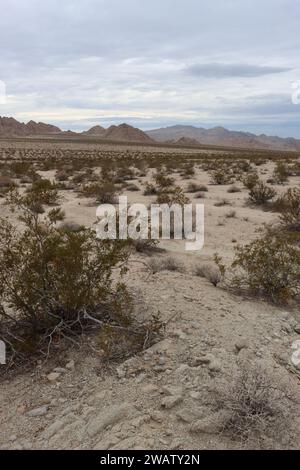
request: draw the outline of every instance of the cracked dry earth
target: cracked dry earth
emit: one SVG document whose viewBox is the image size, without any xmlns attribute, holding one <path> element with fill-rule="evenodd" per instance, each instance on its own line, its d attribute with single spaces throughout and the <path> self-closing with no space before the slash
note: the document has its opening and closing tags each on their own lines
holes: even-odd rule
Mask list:
<svg viewBox="0 0 300 470">
<path fill-rule="evenodd" d="M 142 353 L 106 371 L 101 369 L 101 360 L 95 355 L 84 355 L 78 350 L 60 359 L 59 363 L 42 365 L 30 374 L 20 375 L 1 384 L 0 412 L 1 448 L 6 449 L 222 449 L 242 448 L 243 444 L 239 440 L 220 432 L 223 419 L 210 407 L 210 398 L 214 390 L 222 390 L 231 384 L 242 362 L 249 367 L 261 363 L 274 377 L 278 375 L 299 395 L 300 379 L 299 371 L 293 370 L 290 364 L 291 344 L 300 336 L 294 331 L 299 319 L 294 314 L 263 302 L 243 299 L 213 286 L 204 279 L 180 273 L 163 272 L 150 276 L 143 268 L 135 267 L 128 276 L 128 282 L 136 296 L 140 314 L 145 316 L 160 311 L 163 320 L 168 322 L 165 334 L 161 341 Z M 281 444 L 267 442 L 266 447 L 299 447 L 299 435 L 295 434 L 289 442 L 287 437 Z M 291 415 L 296 429 L 300 428 L 299 405 Z"/>
</svg>

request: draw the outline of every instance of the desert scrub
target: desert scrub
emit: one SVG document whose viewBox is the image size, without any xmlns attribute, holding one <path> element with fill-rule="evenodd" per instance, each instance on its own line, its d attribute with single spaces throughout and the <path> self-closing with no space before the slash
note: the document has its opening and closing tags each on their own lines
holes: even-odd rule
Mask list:
<svg viewBox="0 0 300 470">
<path fill-rule="evenodd" d="M 169 256 L 170 257 L 156 257 L 152 259 L 148 262 L 149 267 L 153 274 L 155 274 L 162 271 L 184 272 L 184 265 L 179 261 L 173 257 Z"/>
<path fill-rule="evenodd" d="M 256 295 L 261 295 L 269 299 L 274 302 L 284 303 L 292 299 L 298 298 L 300 291 L 300 249 L 290 244 L 283 238 L 273 236 L 268 234 L 244 246 L 236 246 L 235 257 L 231 266 L 232 272 L 231 285 L 238 290 L 244 289 Z"/>
<path fill-rule="evenodd" d="M 228 170 L 224 168 L 221 168 L 217 170 L 212 170 L 210 173 L 212 184 L 221 185 L 225 185 L 230 184 L 232 180 L 232 176 L 228 171 Z"/>
<path fill-rule="evenodd" d="M 258 174 L 255 172 L 251 172 L 242 178 L 242 182 L 244 185 L 248 190 L 251 190 L 260 182 Z"/>
<path fill-rule="evenodd" d="M 280 216 L 280 220 L 284 228 L 289 231 L 298 232 L 300 231 L 300 188 L 290 188 L 276 201 L 276 205 L 278 205 L 281 213 Z"/>
<path fill-rule="evenodd" d="M 286 166 L 284 162 L 278 162 L 275 167 L 273 175 L 274 181 L 279 184 L 283 184 L 287 182 L 289 177 L 289 170 L 287 166 Z"/>
<path fill-rule="evenodd" d="M 212 263 L 205 263 L 195 267 L 195 275 L 206 279 L 213 285 L 217 287 L 220 282 L 221 282 L 223 278 L 222 273 L 219 267 Z"/>
<path fill-rule="evenodd" d="M 267 202 L 272 200 L 276 195 L 276 190 L 271 187 L 267 185 L 264 182 L 260 181 L 250 190 L 249 195 L 249 199 L 251 203 L 258 205 L 262 205 L 267 203 Z"/>
<path fill-rule="evenodd" d="M 295 394 L 291 392 L 290 385 L 278 376 L 271 375 L 268 370 L 259 365 L 251 365 L 242 363 L 240 371 L 226 386 L 219 390 L 212 392 L 213 401 L 212 406 L 217 412 L 222 412 L 224 419 L 221 432 L 251 448 L 270 448 L 270 446 L 282 446 L 287 436 L 292 440 L 287 445 L 292 444 L 294 430 L 292 424 L 294 414 L 297 408 Z"/>
<path fill-rule="evenodd" d="M 163 192 L 158 194 L 157 197 L 156 203 L 159 204 L 167 204 L 170 206 L 174 205 L 172 204 L 177 204 L 182 206 L 190 203 L 189 197 L 185 196 L 183 189 L 177 186 L 171 191 L 173 192 L 167 193 Z"/>
<path fill-rule="evenodd" d="M 155 186 L 153 184 L 149 183 L 147 183 L 144 190 L 143 195 L 146 196 L 156 195 L 157 194 L 157 190 Z"/>
<path fill-rule="evenodd" d="M 37 203 L 48 205 L 56 205 L 58 202 L 58 192 L 55 184 L 51 182 L 51 181 L 47 179 L 40 178 L 35 181 L 32 184 L 26 191 L 28 199 L 33 201 Z"/>
<path fill-rule="evenodd" d="M 6 219 L 1 219 L 0 230 L 0 337 L 7 344 L 8 365 L 12 366 L 24 361 L 33 354 L 47 358 L 62 340 L 70 340 L 73 344 L 83 331 L 89 331 L 96 327 L 107 324 L 114 326 L 128 327 L 132 324 L 131 311 L 131 300 L 124 283 L 113 283 L 112 274 L 118 268 L 122 275 L 129 255 L 128 243 L 124 241 L 97 240 L 95 232 L 89 229 L 73 231 L 57 227 L 57 222 L 60 218 L 57 208 L 42 220 L 27 204 L 27 200 L 20 196 L 17 202 L 21 214 L 20 219 L 22 230 L 18 230 Z"/>
<path fill-rule="evenodd" d="M 96 204 L 116 204 L 117 188 L 112 182 L 100 182 L 98 183 L 92 183 L 84 185 L 81 192 L 83 196 L 90 198 L 94 198 Z"/>
</svg>

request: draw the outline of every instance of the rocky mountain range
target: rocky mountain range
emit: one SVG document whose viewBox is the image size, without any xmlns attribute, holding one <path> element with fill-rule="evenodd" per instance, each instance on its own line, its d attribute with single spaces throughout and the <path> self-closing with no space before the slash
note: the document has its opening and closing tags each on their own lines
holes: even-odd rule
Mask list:
<svg viewBox="0 0 300 470">
<path fill-rule="evenodd" d="M 199 128 L 192 126 L 175 125 L 177 126 L 162 128 L 149 131 L 147 133 L 151 138 L 159 142 L 165 142 L 188 145 L 187 139 L 191 142 L 205 145 L 212 145 L 259 149 L 272 149 L 290 151 L 300 151 L 300 140 L 289 138 L 271 137 L 263 134 L 258 136 L 254 134 L 246 132 L 231 131 L 222 127 L 215 127 L 211 129 Z"/>
<path fill-rule="evenodd" d="M 40 122 L 30 121 L 26 124 L 22 123 L 11 117 L 0 117 L 0 137 L 21 137 L 54 135 L 65 136 L 82 136 L 99 138 L 104 140 L 130 142 L 139 142 L 149 144 L 156 142 L 188 146 L 214 145 L 232 147 L 255 149 L 269 149 L 287 151 L 300 151 L 300 140 L 293 138 L 282 138 L 275 136 L 257 135 L 246 132 L 233 131 L 220 127 L 216 127 L 209 129 L 200 127 L 179 125 L 151 130 L 146 132 L 125 123 L 118 125 L 113 125 L 106 129 L 99 125 L 94 126 L 90 129 L 81 133 L 77 133 L 69 131 L 63 131 L 56 126 Z"/>
</svg>

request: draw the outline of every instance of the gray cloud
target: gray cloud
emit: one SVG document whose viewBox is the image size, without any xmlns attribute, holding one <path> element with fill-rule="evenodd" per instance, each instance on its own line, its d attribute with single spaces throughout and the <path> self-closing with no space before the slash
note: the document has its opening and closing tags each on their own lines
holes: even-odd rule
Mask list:
<svg viewBox="0 0 300 470">
<path fill-rule="evenodd" d="M 300 136 L 298 127 L 300 106 L 291 105 L 291 81 L 300 80 L 300 66 L 299 61 L 300 39 L 299 31 L 300 3 L 293 0 L 216 0 L 212 2 L 195 0 L 151 0 L 63 0 L 26 0 L 2 0 L 0 20 L 0 79 L 6 82 L 8 96 L 7 105 L 0 105 L 0 115 L 12 115 L 22 120 L 36 119 L 55 123 L 63 128 L 84 129 L 91 123 L 107 124 L 128 121 L 143 128 L 185 123 L 197 125 L 222 125 L 234 128 L 259 125 L 260 132 L 269 132 L 271 126 L 274 133 Z"/>
<path fill-rule="evenodd" d="M 185 72 L 198 77 L 213 78 L 220 78 L 243 77 L 257 77 L 271 74 L 275 74 L 290 71 L 291 69 L 287 67 L 279 67 L 258 65 L 244 64 L 233 64 L 211 63 L 206 64 L 197 64 L 184 68 Z"/>
</svg>

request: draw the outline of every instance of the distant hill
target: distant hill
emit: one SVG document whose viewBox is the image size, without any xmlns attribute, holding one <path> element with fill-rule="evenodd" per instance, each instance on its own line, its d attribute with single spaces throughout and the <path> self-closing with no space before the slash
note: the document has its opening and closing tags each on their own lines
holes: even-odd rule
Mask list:
<svg viewBox="0 0 300 470">
<path fill-rule="evenodd" d="M 192 138 L 187 137 L 183 137 L 177 140 L 171 141 L 173 143 L 177 145 L 188 146 L 198 146 L 202 143 L 197 140 Z"/>
<path fill-rule="evenodd" d="M 103 136 L 105 134 L 106 130 L 105 128 L 99 125 L 97 125 L 86 131 L 82 132 L 83 135 L 98 136 Z"/>
<path fill-rule="evenodd" d="M 36 135 L 57 134 L 63 132 L 57 127 L 52 125 L 39 122 L 31 121 L 26 124 L 21 123 L 13 118 L 0 117 L 0 137 L 28 136 L 32 135 Z"/>
<path fill-rule="evenodd" d="M 23 137 L 53 135 L 62 137 L 67 136 L 93 136 L 103 140 L 130 142 L 136 142 L 148 144 L 159 142 L 187 146 L 213 145 L 254 149 L 260 149 L 290 151 L 300 151 L 300 140 L 293 138 L 282 138 L 275 136 L 257 135 L 246 132 L 231 131 L 222 127 L 216 127 L 209 129 L 180 125 L 151 130 L 146 132 L 125 123 L 118 125 L 113 125 L 106 129 L 99 125 L 94 126 L 90 129 L 81 133 L 77 133 L 72 131 L 63 131 L 56 126 L 40 122 L 30 121 L 26 124 L 22 123 L 11 117 L 0 117 L 0 137 Z"/>
<path fill-rule="evenodd" d="M 123 123 L 122 125 L 116 126 L 114 125 L 110 127 L 105 131 L 104 138 L 106 139 L 119 141 L 138 142 L 153 143 L 153 139 L 146 134 L 146 133 L 139 129 L 131 126 L 127 124 Z"/>
<path fill-rule="evenodd" d="M 258 136 L 254 134 L 246 132 L 231 131 L 222 127 L 215 127 L 211 129 L 199 128 L 192 126 L 177 125 L 175 126 L 152 130 L 147 132 L 148 136 L 159 142 L 168 142 L 172 141 L 177 143 L 183 139 L 191 139 L 205 145 L 215 145 L 256 149 L 270 149 L 288 151 L 300 151 L 300 140 L 289 138 L 271 137 L 263 134 Z"/>
</svg>

